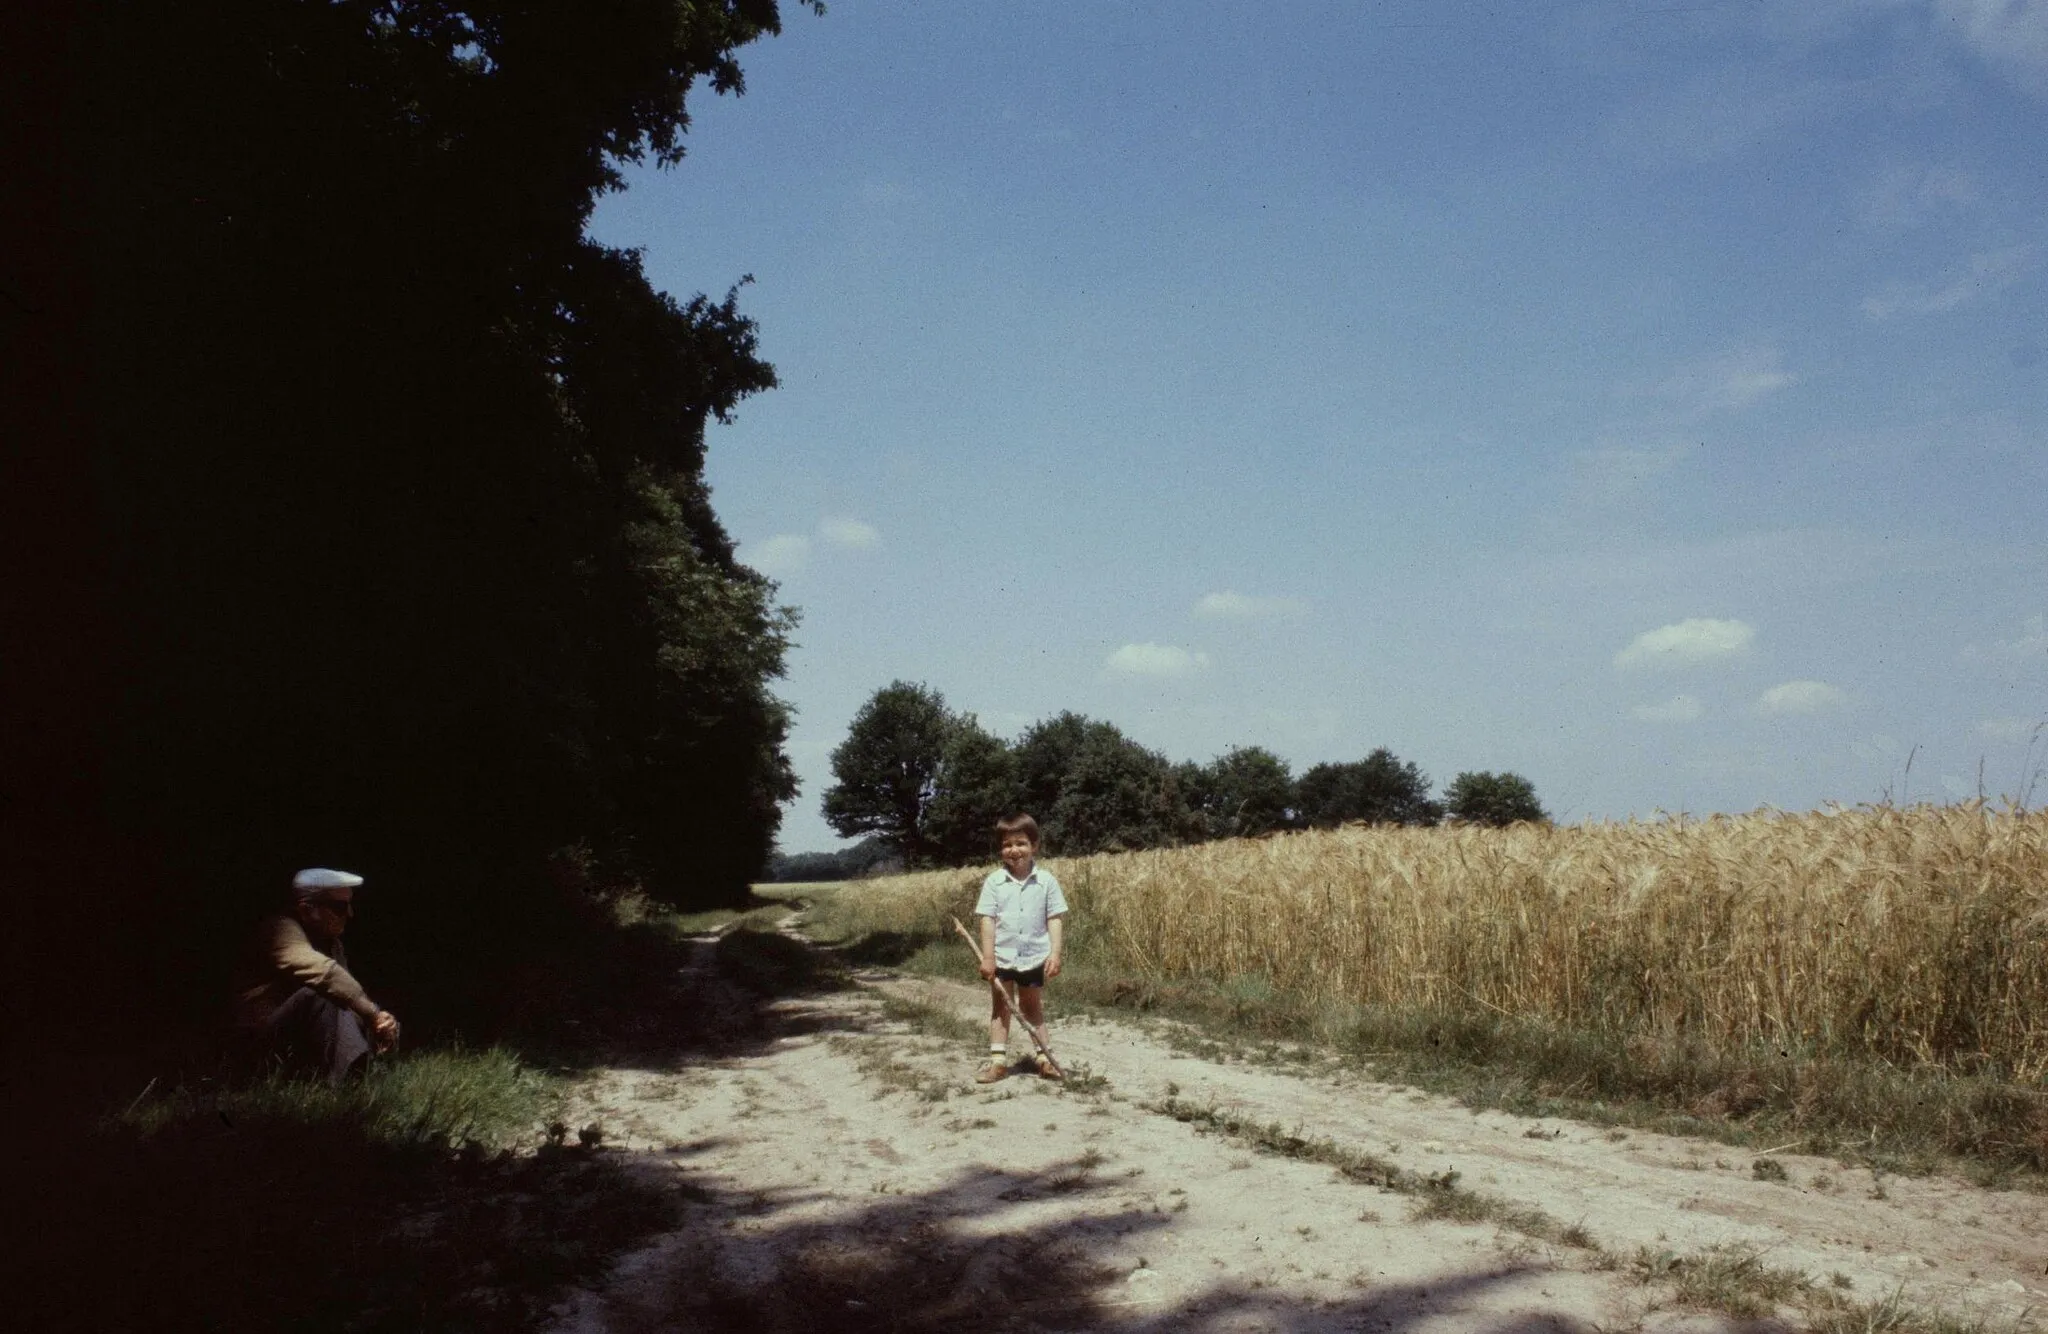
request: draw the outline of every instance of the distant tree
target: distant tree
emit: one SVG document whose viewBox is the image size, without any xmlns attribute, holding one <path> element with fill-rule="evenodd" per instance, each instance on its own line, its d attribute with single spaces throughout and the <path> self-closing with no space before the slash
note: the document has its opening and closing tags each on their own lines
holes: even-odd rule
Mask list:
<svg viewBox="0 0 2048 1334">
<path fill-rule="evenodd" d="M 769 863 L 768 878 L 775 882 L 839 881 L 902 869 L 903 864 L 899 853 L 890 841 L 877 835 L 868 837 L 849 847 L 832 852 L 816 852 L 776 855 Z"/>
<path fill-rule="evenodd" d="M 1049 849 L 1064 855 L 1083 855 L 1097 851 L 1161 846 L 1176 842 L 1188 816 L 1178 800 L 1174 767 L 1162 756 L 1129 739 L 1115 725 L 1066 711 L 1027 730 L 1015 747 L 1023 806 L 1039 818 Z"/>
<path fill-rule="evenodd" d="M 1167 798 L 1174 820 L 1170 843 L 1174 845 L 1192 845 L 1217 837 L 1212 816 L 1215 801 L 1213 768 L 1191 761 L 1182 761 L 1172 766 L 1168 776 Z"/>
<path fill-rule="evenodd" d="M 1065 711 L 1052 718 L 1036 722 L 1022 734 L 1014 748 L 1022 807 L 1043 822 L 1049 818 L 1062 793 L 1063 785 L 1085 745 L 1094 737 L 1107 733 L 1122 736 L 1113 726 L 1070 711 Z"/>
<path fill-rule="evenodd" d="M 924 811 L 923 839 L 940 861 L 955 865 L 988 859 L 993 853 L 995 822 L 1020 809 L 1021 789 L 1016 758 L 1007 743 L 986 731 L 972 714 L 954 717 L 942 753 L 935 794 Z"/>
<path fill-rule="evenodd" d="M 1330 828 L 1352 821 L 1430 826 L 1442 818 L 1443 807 L 1429 797 L 1430 779 L 1412 762 L 1401 762 L 1386 748 L 1377 748 L 1364 761 L 1317 764 L 1302 775 L 1297 785 L 1297 804 L 1301 820 L 1311 827 Z"/>
<path fill-rule="evenodd" d="M 1527 779 L 1510 772 L 1494 773 L 1481 771 L 1459 773 L 1446 793 L 1449 813 L 1458 820 L 1501 827 L 1523 821 L 1546 822 L 1549 817 L 1538 802 L 1533 786 Z"/>
<path fill-rule="evenodd" d="M 1234 747 L 1207 766 L 1204 807 L 1212 838 L 1249 837 L 1289 828 L 1294 821 L 1295 783 L 1287 764 L 1271 752 L 1258 746 Z"/>
<path fill-rule="evenodd" d="M 937 851 L 926 836 L 927 811 L 938 794 L 938 781 L 956 724 L 939 692 L 924 685 L 897 681 L 877 691 L 854 717 L 846 740 L 831 754 L 831 765 L 837 782 L 823 794 L 823 815 L 834 830 L 846 837 L 876 833 L 888 839 L 911 865 L 932 862 Z"/>
</svg>

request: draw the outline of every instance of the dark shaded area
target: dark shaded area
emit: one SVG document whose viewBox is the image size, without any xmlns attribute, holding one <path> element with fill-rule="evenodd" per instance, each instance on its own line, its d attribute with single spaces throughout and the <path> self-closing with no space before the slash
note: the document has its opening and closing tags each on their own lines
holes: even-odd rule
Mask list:
<svg viewBox="0 0 2048 1334">
<path fill-rule="evenodd" d="M 150 1141 L 105 1134 L 75 1152 L 40 1152 L 9 1175 L 38 1205 L 35 1224 L 12 1244 L 31 1265 L 9 1291 L 10 1321 L 26 1330 L 489 1331 L 529 1329 L 533 1307 L 568 1283 L 595 1280 L 617 1251 L 673 1224 L 683 1200 L 676 1188 L 649 1185 L 611 1153 L 573 1145 L 543 1149 L 538 1156 L 463 1154 L 428 1145 L 396 1147 L 372 1141 L 350 1128 L 236 1124 L 219 1117 L 181 1125 Z"/>
<path fill-rule="evenodd" d="M 3 971 L 12 1007 L 77 1044 L 214 1014 L 231 950 L 301 865 L 339 865 L 363 874 L 367 980 L 415 1025 L 431 992 L 492 992 L 572 929 L 582 886 L 636 882 L 664 900 L 697 907 L 737 901 L 765 862 L 793 779 L 782 750 L 788 714 L 771 692 L 793 623 L 766 580 L 738 563 L 703 483 L 706 424 L 776 382 L 735 294 L 675 300 L 648 285 L 637 255 L 592 244 L 582 226 L 626 160 L 680 161 L 690 89 L 741 90 L 736 50 L 779 25 L 775 0 L 624 0 L 554 5 L 229 0 L 195 9 L 84 2 L 33 21 L 50 86 L 28 136 L 42 146 L 22 182 L 49 186 L 34 279 L 0 301 L 6 351 L 39 378 L 23 389 L 32 427 L 10 441 L 11 549 L 4 812 L 12 916 Z"/>
<path fill-rule="evenodd" d="M 535 1126 L 522 1153 L 491 1152 L 430 1137 L 383 1140 L 347 1120 L 303 1121 L 224 1112 L 235 1077 L 207 1050 L 173 1043 L 150 1050 L 128 1047 L 9 1072 L 5 1094 L 23 1114 L 0 1154 L 13 1198 L 34 1203 L 33 1225 L 19 1228 L 7 1254 L 9 1311 L 25 1329 L 96 1331 L 123 1329 L 404 1331 L 525 1330 L 565 1284 L 595 1282 L 619 1252 L 671 1226 L 704 1193 L 686 1179 L 670 1179 L 559 1126 L 547 1145 Z M 694 940 L 656 922 L 602 932 L 591 926 L 527 979 L 534 1004 L 494 1015 L 491 1036 L 534 1064 L 571 1074 L 608 1064 L 674 1069 L 705 1058 L 753 1055 L 812 1021 L 771 1013 L 778 996 L 849 983 L 835 962 L 775 933 L 741 930 Z M 146 1096 L 176 1088 L 191 1096 L 189 1112 L 152 1137 L 119 1126 L 111 1115 Z"/>
</svg>

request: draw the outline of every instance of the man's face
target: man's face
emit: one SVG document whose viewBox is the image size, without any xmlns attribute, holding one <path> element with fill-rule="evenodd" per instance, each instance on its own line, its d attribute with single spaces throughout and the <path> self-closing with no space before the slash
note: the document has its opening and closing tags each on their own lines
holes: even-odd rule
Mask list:
<svg viewBox="0 0 2048 1334">
<path fill-rule="evenodd" d="M 1029 838 L 1021 832 L 1005 834 L 1000 845 L 1000 853 L 1003 863 L 1013 876 L 1021 878 L 1032 864 L 1035 856 L 1035 849 Z"/>
<path fill-rule="evenodd" d="M 352 915 L 353 888 L 341 888 L 326 891 L 318 897 L 308 901 L 310 924 L 330 937 L 341 937 Z"/>
</svg>

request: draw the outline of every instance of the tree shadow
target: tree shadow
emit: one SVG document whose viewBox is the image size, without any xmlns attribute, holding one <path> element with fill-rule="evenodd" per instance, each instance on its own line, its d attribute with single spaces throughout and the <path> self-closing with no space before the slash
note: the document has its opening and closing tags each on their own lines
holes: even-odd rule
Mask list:
<svg viewBox="0 0 2048 1334">
<path fill-rule="evenodd" d="M 1403 1330 L 1468 1314 L 1467 1328 L 1498 1334 L 1585 1331 L 1592 1327 L 1561 1310 L 1470 1310 L 1498 1288 L 1533 1272 L 1525 1266 L 1447 1273 L 1424 1282 L 1380 1284 L 1338 1301 L 1308 1301 L 1249 1283 L 1211 1281 L 1134 1265 L 1125 1257 L 1151 1237 L 1155 1252 L 1174 1226 L 1174 1216 L 1129 1206 L 1049 1213 L 1047 1199 L 1107 1194 L 1114 1186 L 1091 1178 L 1083 1161 L 1037 1173 L 974 1170 L 932 1190 L 880 1199 L 853 1210 L 821 1210 L 807 1193 L 770 1196 L 704 1191 L 680 1231 L 619 1265 L 603 1298 L 585 1294 L 578 1314 L 583 1324 L 629 1334 L 682 1329 L 718 1329 L 750 1334 L 887 1331 L 1109 1329 Z"/>
</svg>

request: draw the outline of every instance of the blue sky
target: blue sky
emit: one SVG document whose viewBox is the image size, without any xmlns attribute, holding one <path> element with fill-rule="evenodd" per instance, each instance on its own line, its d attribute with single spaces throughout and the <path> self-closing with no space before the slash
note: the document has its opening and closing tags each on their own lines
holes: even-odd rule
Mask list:
<svg viewBox="0 0 2048 1334">
<path fill-rule="evenodd" d="M 1387 746 L 1444 785 L 1462 769 L 1516 770 L 1564 820 L 1965 797 L 2016 795 L 2047 752 L 2048 458 L 2048 0 L 1752 0 L 1483 7 L 1452 3 L 906 5 L 834 0 L 824 18 L 786 3 L 784 35 L 745 50 L 746 96 L 695 98 L 687 160 L 601 202 L 592 235 L 643 249 L 654 282 L 682 298 L 754 276 L 742 299 L 783 382 L 712 433 L 709 474 L 721 518 L 803 618 L 781 693 L 798 709 L 789 751 L 805 785 L 783 826 L 786 851 L 839 845 L 817 810 L 832 752 L 861 702 L 894 678 L 926 682 L 1002 736 L 1067 708 L 1106 719 L 1177 761 L 1259 743 L 1301 769 Z"/>
</svg>

